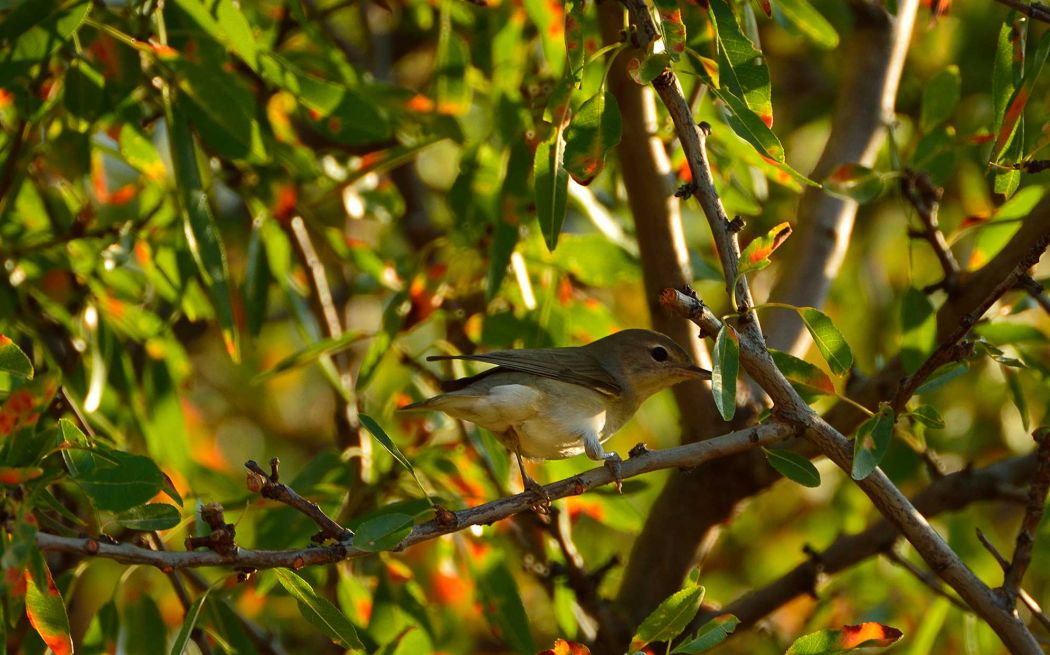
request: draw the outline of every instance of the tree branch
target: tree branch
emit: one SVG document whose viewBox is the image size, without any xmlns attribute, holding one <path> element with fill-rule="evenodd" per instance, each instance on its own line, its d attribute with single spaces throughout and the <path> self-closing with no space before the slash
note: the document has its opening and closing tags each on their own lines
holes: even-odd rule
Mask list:
<svg viewBox="0 0 1050 655">
<path fill-rule="evenodd" d="M 1037 1 L 1027 3 L 1022 0 L 996 0 L 1001 4 L 1008 6 L 1033 19 L 1045 22 L 1050 23 L 1050 6 Z"/>
<path fill-rule="evenodd" d="M 911 234 L 927 241 L 940 263 L 943 273 L 943 280 L 935 286 L 944 288 L 950 294 L 957 282 L 961 269 L 940 229 L 938 222 L 939 205 L 943 190 L 935 187 L 927 174 L 906 170 L 901 180 L 901 190 L 903 195 L 914 207 L 923 226 L 923 230 L 918 230 Z"/>
<path fill-rule="evenodd" d="M 815 588 L 820 574 L 833 575 L 882 552 L 887 552 L 900 537 L 899 532 L 884 518 L 862 532 L 838 537 L 828 548 L 811 556 L 808 560 L 770 584 L 750 592 L 717 611 L 703 610 L 697 618 L 701 623 L 723 613 L 731 613 L 738 617 L 744 626 L 750 625 L 797 597 L 812 592 Z M 1031 479 L 1035 466 L 1034 454 L 1002 460 L 982 469 L 968 469 L 948 475 L 932 483 L 914 497 L 914 507 L 926 516 L 932 517 L 945 512 L 955 511 L 979 501 L 1011 497 L 1003 491 Z"/>
<path fill-rule="evenodd" d="M 161 552 L 129 544 L 110 544 L 91 538 L 71 538 L 38 531 L 36 538 L 40 550 L 101 557 L 128 564 L 143 564 L 155 566 L 166 572 L 177 569 L 210 566 L 261 569 L 284 567 L 298 570 L 306 566 L 325 564 L 367 556 L 373 552 L 355 547 L 347 540 L 333 545 L 285 550 L 261 551 L 239 548 L 223 553 L 215 551 Z M 796 428 L 780 422 L 773 422 L 737 431 L 709 440 L 668 449 L 646 451 L 622 462 L 622 479 L 662 469 L 689 467 L 761 446 L 767 446 L 796 435 Z M 476 525 L 487 525 L 525 511 L 530 511 L 536 500 L 532 493 L 522 493 L 456 512 L 442 511 L 436 518 L 416 526 L 397 546 L 398 550 Z M 612 483 L 615 475 L 605 467 L 600 467 L 542 487 L 551 500 L 581 494 L 590 489 Z"/>
<path fill-rule="evenodd" d="M 1013 605 L 1019 593 L 1022 580 L 1032 558 L 1036 536 L 1036 531 L 1042 519 L 1050 485 L 1050 429 L 1042 428 L 1033 433 L 1038 445 L 1035 454 L 1037 461 L 1036 472 L 1030 483 L 1025 515 L 1018 532 L 1013 558 L 1004 575 L 1003 591 L 1009 603 Z"/>
</svg>

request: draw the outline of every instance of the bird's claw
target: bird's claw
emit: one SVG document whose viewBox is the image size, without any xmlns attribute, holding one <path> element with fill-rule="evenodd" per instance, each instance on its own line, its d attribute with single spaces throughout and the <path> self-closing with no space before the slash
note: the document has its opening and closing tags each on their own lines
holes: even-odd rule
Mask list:
<svg viewBox="0 0 1050 655">
<path fill-rule="evenodd" d="M 532 509 L 539 514 L 548 514 L 551 506 L 551 500 L 544 487 L 531 478 L 526 477 L 524 484 L 524 488 L 525 492 L 536 497 L 537 501 L 531 505 Z"/>
<path fill-rule="evenodd" d="M 622 460 L 619 455 L 615 453 L 611 453 L 604 461 L 604 465 L 614 477 L 614 484 L 618 493 L 622 494 L 622 484 L 623 480 L 622 473 Z"/>
</svg>

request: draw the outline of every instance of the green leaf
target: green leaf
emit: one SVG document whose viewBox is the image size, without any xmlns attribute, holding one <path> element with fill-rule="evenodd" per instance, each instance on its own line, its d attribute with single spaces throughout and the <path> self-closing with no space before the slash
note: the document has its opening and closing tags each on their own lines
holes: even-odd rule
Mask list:
<svg viewBox="0 0 1050 655">
<path fill-rule="evenodd" d="M 857 625 L 845 626 L 836 630 L 823 630 L 801 637 L 792 644 L 784 655 L 837 655 L 864 647 L 884 647 L 892 645 L 902 637 L 902 633 L 897 629 L 874 622 L 869 622 Z"/>
<path fill-rule="evenodd" d="M 958 66 L 953 64 L 946 67 L 940 71 L 928 82 L 923 91 L 920 119 L 920 126 L 923 132 L 928 132 L 939 125 L 950 117 L 959 101 L 961 93 L 961 80 Z"/>
<path fill-rule="evenodd" d="M 75 116 L 85 121 L 93 121 L 98 118 L 103 108 L 105 82 L 101 73 L 85 61 L 76 60 L 65 75 L 65 104 L 71 115 Z"/>
<path fill-rule="evenodd" d="M 63 600 L 45 563 L 41 562 L 42 571 L 34 572 L 26 571 L 27 579 L 25 602 L 26 613 L 33 628 L 44 642 L 56 654 L 70 654 L 74 651 L 68 618 Z"/>
<path fill-rule="evenodd" d="M 354 547 L 371 552 L 376 552 L 393 549 L 411 532 L 414 520 L 412 516 L 399 513 L 384 513 L 372 519 L 367 520 L 360 524 L 354 534 L 353 543 Z"/>
<path fill-rule="evenodd" d="M 840 375 L 847 373 L 854 362 L 850 347 L 829 317 L 816 309 L 810 307 L 798 309 L 799 314 L 822 356 L 835 374 Z"/>
<path fill-rule="evenodd" d="M 0 334 L 0 371 L 19 378 L 26 379 L 32 379 L 34 375 L 34 370 L 31 361 L 21 348 L 5 335 Z"/>
<path fill-rule="evenodd" d="M 254 385 L 288 371 L 312 363 L 322 356 L 332 354 L 346 349 L 355 343 L 369 337 L 369 335 L 354 331 L 344 333 L 338 337 L 322 339 L 311 344 L 283 358 L 271 368 L 256 375 L 252 380 Z"/>
<path fill-rule="evenodd" d="M 769 449 L 763 448 L 763 452 L 772 467 L 787 478 L 806 487 L 819 487 L 821 480 L 819 472 L 810 460 L 802 455 L 786 449 Z"/>
<path fill-rule="evenodd" d="M 770 258 L 773 252 L 781 246 L 792 233 L 792 226 L 786 222 L 782 222 L 773 228 L 763 236 L 753 239 L 744 249 L 739 258 L 738 275 L 742 275 L 749 272 L 762 270 L 768 266 L 771 262 Z"/>
<path fill-rule="evenodd" d="M 1039 78 L 1042 69 L 1050 52 L 1050 32 L 1044 32 L 1033 56 L 1027 63 L 1021 83 L 1013 92 L 1003 114 L 1002 124 L 997 133 L 990 158 L 993 161 L 1003 161 L 1006 149 L 1010 145 L 1018 131 L 1021 119 L 1032 92 L 1035 80 Z"/>
<path fill-rule="evenodd" d="M 683 22 L 681 10 L 678 6 L 676 0 L 656 0 L 655 4 L 660 19 L 664 42 L 666 51 L 670 54 L 672 60 L 677 61 L 686 48 L 686 28 Z"/>
<path fill-rule="evenodd" d="M 999 33 L 994 59 L 992 81 L 992 96 L 995 113 L 992 130 L 998 142 L 1005 130 L 1004 123 L 1008 106 L 1023 76 L 1024 55 L 1028 22 L 1026 17 L 1010 12 Z M 1020 184 L 1021 171 L 992 168 L 993 187 L 996 193 L 1001 193 L 1010 197 Z M 1009 130 L 1003 154 L 1012 158 L 1020 156 L 1023 145 L 1022 120 Z"/>
<path fill-rule="evenodd" d="M 646 618 L 638 628 L 631 642 L 631 653 L 639 650 L 649 643 L 660 641 L 670 641 L 679 635 L 696 615 L 705 594 L 704 586 L 690 584 L 663 600 Z"/>
<path fill-rule="evenodd" d="M 422 485 L 414 468 L 410 461 L 406 458 L 379 424 L 371 417 L 361 413 L 359 416 L 361 423 L 388 452 L 393 457 L 412 474 L 414 479 L 428 501 L 432 502 Z"/>
<path fill-rule="evenodd" d="M 773 3 L 774 15 L 779 15 L 796 28 L 811 41 L 819 47 L 830 50 L 836 48 L 839 43 L 839 36 L 830 23 L 806 0 L 777 0 Z"/>
<path fill-rule="evenodd" d="M 800 385 L 807 389 L 820 394 L 835 394 L 834 384 L 829 376 L 820 368 L 806 361 L 784 352 L 770 348 L 770 353 L 777 367 L 793 385 Z"/>
<path fill-rule="evenodd" d="M 205 143 L 224 157 L 256 164 L 266 163 L 269 159 L 260 124 L 256 116 L 257 100 L 239 78 L 216 67 L 196 63 L 183 58 L 173 64 L 180 78 L 179 84 L 180 94 L 177 102 L 178 112 L 183 112 L 196 129 Z"/>
<path fill-rule="evenodd" d="M 304 618 L 320 630 L 334 642 L 347 649 L 363 650 L 364 646 L 360 640 L 353 625 L 341 611 L 329 601 L 316 593 L 306 580 L 290 570 L 276 569 L 275 572 L 278 580 L 285 590 L 298 601 L 299 610 Z"/>
<path fill-rule="evenodd" d="M 671 63 L 671 55 L 666 52 L 661 52 L 646 57 L 640 61 L 636 58 L 633 58 L 628 62 L 627 69 L 628 74 L 634 82 L 640 85 L 648 85 L 670 67 Z"/>
<path fill-rule="evenodd" d="M 729 4 L 724 0 L 713 0 L 708 4 L 710 21 L 716 41 L 717 50 L 718 84 L 708 81 L 712 87 L 738 98 L 745 107 L 753 112 L 757 120 L 767 129 L 773 124 L 770 77 L 769 72 L 761 53 L 741 28 Z M 701 60 L 699 73 L 710 79 L 710 72 Z M 699 59 L 695 52 L 690 54 Z"/>
<path fill-rule="evenodd" d="M 537 146 L 534 161 L 534 173 L 537 217 L 548 249 L 554 251 L 560 234 L 567 210 L 567 192 L 569 176 L 562 164 L 564 145 L 561 129 L 554 129 L 550 138 Z"/>
<path fill-rule="evenodd" d="M 184 229 L 191 253 L 211 298 L 222 331 L 227 352 L 234 361 L 239 361 L 240 354 L 239 336 L 233 312 L 227 258 L 218 228 L 209 206 L 207 197 L 202 187 L 193 141 L 186 116 L 178 103 L 172 105 L 169 126 L 169 144 L 183 218 Z"/>
<path fill-rule="evenodd" d="M 115 450 L 109 450 L 98 453 L 97 449 L 89 452 L 93 454 L 103 454 L 110 461 L 94 458 L 94 466 L 79 474 L 70 471 L 73 480 L 83 489 L 97 509 L 106 511 L 123 512 L 146 502 L 155 496 L 162 488 L 164 481 L 162 473 L 152 459 Z"/>
<path fill-rule="evenodd" d="M 169 655 L 182 655 L 191 637 L 194 628 L 200 615 L 202 608 L 210 589 L 206 589 L 192 604 L 186 611 L 183 623 L 169 652 Z"/>
<path fill-rule="evenodd" d="M 900 358 L 905 372 L 910 375 L 916 372 L 935 349 L 937 344 L 937 328 L 935 311 L 926 294 L 910 286 L 904 293 L 901 306 L 901 343 Z"/>
<path fill-rule="evenodd" d="M 180 512 L 173 506 L 163 503 L 151 503 L 145 505 L 134 507 L 128 510 L 121 512 L 115 517 L 118 524 L 128 529 L 142 531 L 149 531 L 170 529 L 178 524 L 181 519 Z"/>
<path fill-rule="evenodd" d="M 676 648 L 671 655 L 695 655 L 706 651 L 723 642 L 733 632 L 740 622 L 738 618 L 731 614 L 724 614 L 712 619 L 703 625 L 691 639 Z"/>
<path fill-rule="evenodd" d="M 906 414 L 912 417 L 913 419 L 931 429 L 944 429 L 945 425 L 944 420 L 940 414 L 934 407 L 927 405 L 921 405 L 916 409 Z"/>
<path fill-rule="evenodd" d="M 883 194 L 885 187 L 885 177 L 872 169 L 853 163 L 847 163 L 838 167 L 823 181 L 824 189 L 830 194 L 852 199 L 862 204 L 873 201 Z"/>
<path fill-rule="evenodd" d="M 485 615 L 486 619 L 498 631 L 506 645 L 521 655 L 531 655 L 536 653 L 535 643 L 530 630 L 529 618 L 523 604 L 514 578 L 502 557 L 494 557 L 482 570 L 475 572 L 474 576 L 482 606 L 486 608 Z"/>
<path fill-rule="evenodd" d="M 228 47 L 258 73 L 258 49 L 255 36 L 252 32 L 251 25 L 241 11 L 239 4 L 232 0 L 209 0 L 207 5 L 200 0 L 175 0 L 176 4 L 196 23 L 201 30 L 220 43 Z"/>
<path fill-rule="evenodd" d="M 1046 344 L 1049 338 L 1038 328 L 1027 323 L 1000 321 L 987 323 L 982 323 L 975 327 L 974 332 L 991 344 L 997 346 L 1025 343 Z"/>
<path fill-rule="evenodd" d="M 1016 371 L 1009 367 L 1004 365 L 1002 369 L 1013 404 L 1017 409 L 1021 418 L 1024 431 L 1027 433 L 1030 431 L 1030 414 L 1028 404 L 1020 384 L 1019 376 Z"/>
<path fill-rule="evenodd" d="M 589 184 L 600 174 L 604 167 L 606 153 L 619 143 L 621 135 L 621 118 L 616 98 L 611 92 L 601 90 L 584 102 L 573 117 L 565 135 L 566 142 L 564 157 L 564 166 L 569 175 L 578 183 L 585 186 Z"/>
<path fill-rule="evenodd" d="M 951 380 L 964 374 L 968 369 L 968 365 L 964 362 L 953 362 L 940 367 L 929 376 L 926 381 L 916 389 L 916 394 L 922 394 L 936 389 L 942 386 Z"/>
<path fill-rule="evenodd" d="M 714 401 L 724 421 L 730 421 L 735 414 L 736 406 L 735 398 L 739 365 L 739 338 L 734 329 L 728 323 L 724 322 L 717 336 L 713 353 L 713 363 L 711 383 Z"/>
<path fill-rule="evenodd" d="M 435 73 L 437 77 L 436 95 L 438 112 L 448 114 L 459 115 L 464 114 L 470 109 L 472 94 L 471 89 L 467 82 L 467 70 L 469 66 L 470 49 L 463 37 L 451 31 L 451 21 L 447 19 L 447 14 L 442 15 L 442 28 L 439 35 Z"/>
<path fill-rule="evenodd" d="M 728 91 L 712 88 L 712 93 L 722 101 L 729 112 L 726 121 L 733 131 L 740 137 L 752 145 L 760 154 L 773 160 L 783 168 L 790 168 L 785 164 L 786 155 L 783 147 L 779 139 L 757 113 L 750 109 L 740 98 Z M 799 178 L 806 179 L 802 174 L 795 173 Z"/>
<path fill-rule="evenodd" d="M 892 436 L 895 417 L 893 410 L 888 404 L 882 403 L 877 413 L 866 421 L 858 428 L 854 442 L 854 454 L 851 475 L 854 480 L 863 480 L 871 474 L 883 459 L 889 447 Z"/>
</svg>

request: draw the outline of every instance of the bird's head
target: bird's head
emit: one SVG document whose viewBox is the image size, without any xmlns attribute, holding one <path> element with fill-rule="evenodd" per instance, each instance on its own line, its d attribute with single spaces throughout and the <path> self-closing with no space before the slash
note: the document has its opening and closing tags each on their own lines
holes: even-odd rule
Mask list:
<svg viewBox="0 0 1050 655">
<path fill-rule="evenodd" d="M 602 362 L 604 367 L 614 375 L 625 389 L 641 400 L 657 392 L 683 381 L 710 379 L 712 373 L 697 366 L 685 349 L 664 334 L 647 329 L 627 329 L 594 342 L 587 346 Z"/>
</svg>

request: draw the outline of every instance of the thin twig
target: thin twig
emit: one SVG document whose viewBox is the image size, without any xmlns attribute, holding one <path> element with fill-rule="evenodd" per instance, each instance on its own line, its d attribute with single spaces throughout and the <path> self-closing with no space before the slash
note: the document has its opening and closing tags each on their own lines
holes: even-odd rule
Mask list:
<svg viewBox="0 0 1050 655">
<path fill-rule="evenodd" d="M 1040 427 L 1033 435 L 1037 443 L 1036 455 L 1037 459 L 1037 469 L 1030 484 L 1025 514 L 1018 532 L 1013 558 L 1004 575 L 1003 590 L 1011 606 L 1019 593 L 1022 580 L 1032 558 L 1037 530 L 1043 515 L 1048 493 L 1050 489 L 1050 429 Z"/>
<path fill-rule="evenodd" d="M 923 230 L 918 230 L 910 234 L 927 241 L 940 263 L 943 273 L 943 280 L 938 284 L 951 294 L 955 287 L 961 270 L 938 224 L 939 205 L 943 190 L 934 186 L 928 174 L 906 170 L 901 179 L 901 187 L 902 193 L 915 209 L 923 226 Z"/>
<path fill-rule="evenodd" d="M 296 569 L 367 556 L 373 552 L 356 548 L 349 542 L 291 550 L 258 551 L 242 548 L 230 554 L 208 550 L 161 553 L 129 544 L 108 544 L 95 539 L 69 538 L 38 531 L 37 543 L 41 550 L 102 557 L 125 563 L 153 565 L 166 570 L 210 566 L 262 569 L 282 567 Z M 653 450 L 623 461 L 621 471 L 623 480 L 657 470 L 698 466 L 705 462 L 786 440 L 798 433 L 795 427 L 777 421 L 736 431 L 705 441 L 662 450 Z M 525 511 L 530 511 L 535 502 L 534 494 L 522 493 L 456 512 L 446 511 L 434 519 L 415 526 L 396 548 L 398 550 L 476 525 L 487 525 Z M 612 483 L 615 475 L 606 467 L 602 466 L 542 487 L 552 501 Z"/>
<path fill-rule="evenodd" d="M 1045 22 L 1050 23 L 1050 6 L 1044 4 L 1036 1 L 1035 2 L 1027 3 L 1022 0 L 996 0 L 1001 4 L 1008 6 L 1033 19 Z"/>
<path fill-rule="evenodd" d="M 882 554 L 888 559 L 908 572 L 934 592 L 950 601 L 954 605 L 965 612 L 972 612 L 970 608 L 954 594 L 948 592 L 940 579 L 929 571 L 922 569 L 908 560 L 895 550 L 891 549 Z"/>
<path fill-rule="evenodd" d="M 1035 618 L 1046 628 L 1050 631 L 1050 619 L 1042 609 L 1036 600 L 1026 591 L 1022 588 L 1018 588 L 1018 597 L 1022 602 L 1032 613 Z M 978 527 L 975 531 L 980 542 L 996 560 L 1004 572 L 1009 571 L 1010 564 L 994 545 Z"/>
<path fill-rule="evenodd" d="M 319 506 L 303 497 L 286 485 L 279 482 L 279 461 L 275 456 L 271 461 L 271 471 L 268 475 L 255 461 L 250 460 L 245 463 L 245 468 L 249 470 L 249 486 L 254 491 L 258 491 L 263 497 L 279 501 L 292 507 L 307 516 L 322 529 L 311 540 L 320 543 L 326 540 L 342 542 L 352 538 L 354 533 L 340 525 L 321 510 Z"/>
<path fill-rule="evenodd" d="M 1042 284 L 1027 274 L 1020 277 L 1018 283 L 1018 287 L 1024 289 L 1030 296 L 1034 300 L 1040 305 L 1047 314 L 1050 314 L 1050 300 Z"/>
</svg>

